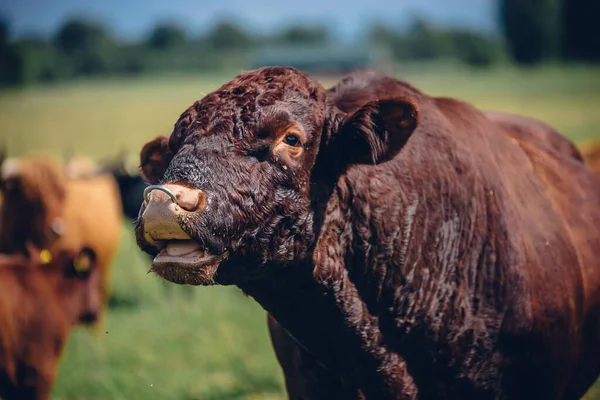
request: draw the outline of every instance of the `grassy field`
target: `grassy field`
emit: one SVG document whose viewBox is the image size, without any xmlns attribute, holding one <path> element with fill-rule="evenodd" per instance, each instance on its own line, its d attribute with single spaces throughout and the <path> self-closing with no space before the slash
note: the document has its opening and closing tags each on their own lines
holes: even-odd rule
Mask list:
<svg viewBox="0 0 600 400">
<path fill-rule="evenodd" d="M 189 290 L 173 286 L 169 289 L 154 276 L 146 274 L 148 261 L 136 248 L 129 226 L 125 225 L 125 238 L 114 266 L 111 308 L 102 330 L 94 332 L 79 329 L 74 332 L 62 361 L 60 373 L 52 395 L 55 400 L 80 399 L 92 400 L 119 399 L 284 399 L 283 380 L 268 339 L 264 311 L 252 300 L 244 297 L 237 289 L 229 287 L 193 288 Z M 231 77 L 225 74 L 218 76 L 176 76 L 125 81 L 117 80 L 73 83 L 59 86 L 0 92 L 0 136 L 8 145 L 9 155 L 14 156 L 42 150 L 58 153 L 70 148 L 81 154 L 100 159 L 113 156 L 121 149 L 127 149 L 136 154 L 144 142 L 159 134 L 168 134 L 181 112 L 193 102 Z M 480 107 L 524 114 L 542 119 L 577 141 L 600 137 L 600 69 L 580 68 L 551 68 L 522 71 L 507 69 L 490 72 L 480 72 L 406 67 L 400 75 L 430 94 L 455 96 L 469 101 Z M 600 398 L 599 391 L 589 395 L 587 399 Z"/>
</svg>

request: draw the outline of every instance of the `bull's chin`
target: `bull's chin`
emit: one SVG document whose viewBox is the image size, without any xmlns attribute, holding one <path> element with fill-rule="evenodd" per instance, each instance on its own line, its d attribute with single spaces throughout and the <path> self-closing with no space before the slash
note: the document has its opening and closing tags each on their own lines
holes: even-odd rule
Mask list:
<svg viewBox="0 0 600 400">
<path fill-rule="evenodd" d="M 215 277 L 219 264 L 223 258 L 223 255 L 214 255 L 204 248 L 198 243 L 192 240 L 171 240 L 166 242 L 165 246 L 155 257 L 152 264 L 151 271 L 167 281 L 177 284 L 200 285 L 212 285 L 216 284 Z"/>
</svg>

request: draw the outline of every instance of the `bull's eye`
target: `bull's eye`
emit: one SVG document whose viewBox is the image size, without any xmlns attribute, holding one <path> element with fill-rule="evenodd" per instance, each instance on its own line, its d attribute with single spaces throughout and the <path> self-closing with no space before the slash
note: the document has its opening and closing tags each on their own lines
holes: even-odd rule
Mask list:
<svg viewBox="0 0 600 400">
<path fill-rule="evenodd" d="M 293 134 L 289 134 L 285 136 L 284 141 L 287 145 L 292 146 L 297 146 L 299 143 L 299 137 Z"/>
</svg>

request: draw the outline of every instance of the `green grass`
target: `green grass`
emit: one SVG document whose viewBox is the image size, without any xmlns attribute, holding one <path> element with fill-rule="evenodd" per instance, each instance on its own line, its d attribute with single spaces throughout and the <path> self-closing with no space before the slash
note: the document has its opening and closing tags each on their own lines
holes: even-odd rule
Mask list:
<svg viewBox="0 0 600 400">
<path fill-rule="evenodd" d="M 136 248 L 129 226 L 125 226 L 127 233 L 114 266 L 112 278 L 112 306 L 101 332 L 95 333 L 81 329 L 75 330 L 62 359 L 60 373 L 53 392 L 53 399 L 103 399 L 284 399 L 283 379 L 269 342 L 264 311 L 253 301 L 232 287 L 184 288 L 166 285 L 147 273 L 147 260 Z M 112 157 L 123 147 L 136 154 L 147 140 L 159 134 L 168 134 L 179 115 L 196 100 L 231 77 L 222 74 L 218 76 L 176 76 L 130 80 L 112 80 L 75 83 L 16 91 L 0 92 L 0 130 L 12 157 L 42 150 L 59 153 L 71 147 L 79 153 L 97 158 Z M 553 67 L 524 71 L 505 69 L 490 72 L 406 66 L 400 75 L 428 93 L 458 97 L 484 108 L 518 113 L 542 119 L 577 141 L 600 137 L 600 69 L 577 67 L 564 69 Z M 587 399 L 600 398 L 600 389 Z"/>
<path fill-rule="evenodd" d="M 62 361 L 60 374 L 54 390 L 54 399 L 226 399 L 247 398 L 258 394 L 263 398 L 281 398 L 282 381 L 268 340 L 265 313 L 254 301 L 245 298 L 237 289 L 216 287 L 187 291 L 177 287 L 171 293 L 165 293 L 164 284 L 155 277 L 146 273 L 145 259 L 136 250 L 132 235 L 128 234 L 117 260 L 113 277 L 112 296 L 123 300 L 122 305 L 111 310 L 102 330 L 97 333 L 80 329 L 74 332 Z"/>
</svg>

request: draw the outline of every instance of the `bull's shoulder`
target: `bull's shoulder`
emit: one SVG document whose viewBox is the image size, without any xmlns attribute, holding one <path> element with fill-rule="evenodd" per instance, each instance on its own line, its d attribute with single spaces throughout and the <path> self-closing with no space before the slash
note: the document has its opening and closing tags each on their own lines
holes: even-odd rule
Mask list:
<svg viewBox="0 0 600 400">
<path fill-rule="evenodd" d="M 508 136 L 481 111 L 467 102 L 452 98 L 423 96 L 420 102 L 421 123 L 403 150 L 392 161 L 376 166 L 362 166 L 351 169 L 344 178 L 338 198 L 331 200 L 320 243 L 332 243 L 346 237 L 354 239 L 348 245 L 355 258 L 351 265 L 370 266 L 374 275 L 384 274 L 390 277 L 389 293 L 396 293 L 400 281 L 407 285 L 406 277 L 414 277 L 414 292 L 421 290 L 419 284 L 426 274 L 442 297 L 452 295 L 445 284 L 450 279 L 472 273 L 486 280 L 476 284 L 498 292 L 498 296 L 506 295 L 505 289 L 494 284 L 499 275 L 514 288 L 528 284 L 524 271 L 526 264 L 532 277 L 541 269 L 538 254 L 547 254 L 565 248 L 570 250 L 555 255 L 557 259 L 571 261 L 573 256 L 559 216 L 546 189 L 546 181 L 539 178 L 532 166 L 529 154 L 513 144 Z M 508 307 L 512 301 L 500 298 L 491 300 L 490 307 Z M 550 235 L 557 245 L 551 252 L 545 249 Z M 572 181 L 570 173 L 564 172 L 564 182 Z M 330 222 L 334 234 L 326 241 Z M 436 303 L 436 306 L 451 308 L 451 304 Z M 373 296 L 382 296 L 378 286 Z M 531 254 L 525 254 L 523 248 L 533 249 Z M 328 216 L 346 220 L 336 222 Z M 466 265 L 471 271 L 459 270 Z M 422 304 L 426 308 L 432 308 L 432 304 Z M 521 208 L 515 209 L 514 204 L 522 204 Z M 525 296 L 527 292 L 524 288 L 520 295 Z"/>
</svg>

